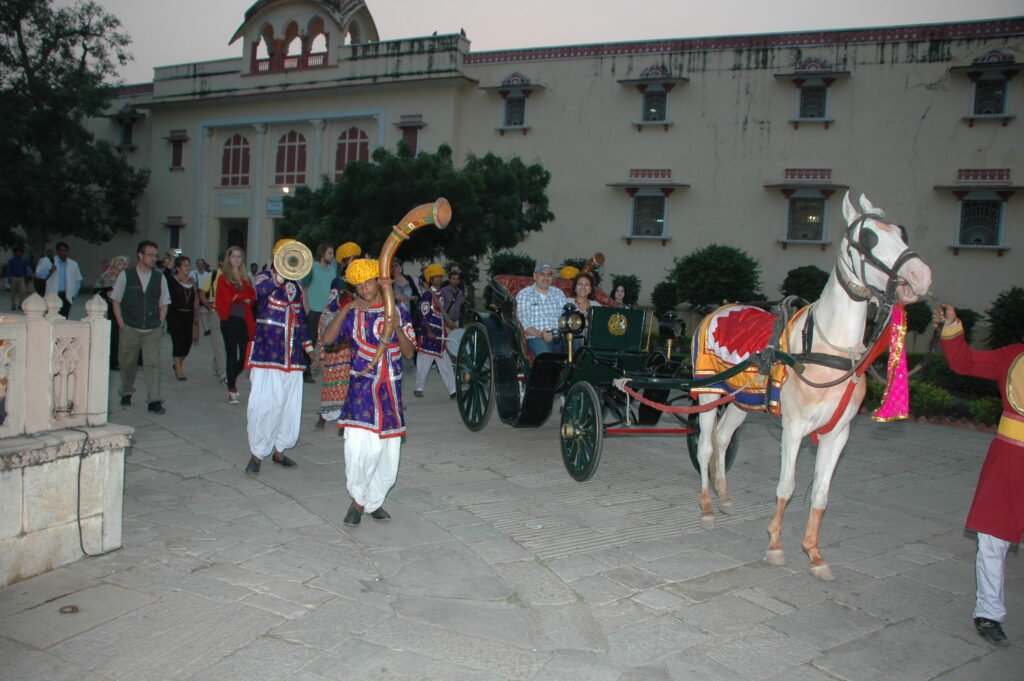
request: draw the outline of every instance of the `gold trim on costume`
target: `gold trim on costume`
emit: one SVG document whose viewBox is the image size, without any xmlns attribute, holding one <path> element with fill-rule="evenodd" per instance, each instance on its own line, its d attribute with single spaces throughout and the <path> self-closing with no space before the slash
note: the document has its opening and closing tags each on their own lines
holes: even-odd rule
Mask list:
<svg viewBox="0 0 1024 681">
<path fill-rule="evenodd" d="M 1004 412 L 1001 416 L 997 429 L 998 435 L 1005 439 L 1007 439 L 1020 446 L 1024 446 L 1024 420 L 1020 420 L 1010 413 Z"/>
<path fill-rule="evenodd" d="M 1007 381 L 1006 392 L 1008 401 L 1013 409 L 1019 414 L 1024 415 L 1024 352 L 1013 360 L 1007 375 Z"/>
</svg>

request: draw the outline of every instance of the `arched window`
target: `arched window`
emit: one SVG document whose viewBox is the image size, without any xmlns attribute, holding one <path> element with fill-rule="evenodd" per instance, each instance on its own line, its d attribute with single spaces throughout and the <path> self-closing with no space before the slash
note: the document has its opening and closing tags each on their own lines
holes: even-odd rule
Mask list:
<svg viewBox="0 0 1024 681">
<path fill-rule="evenodd" d="M 341 179 L 346 164 L 353 161 L 369 161 L 369 138 L 365 131 L 353 126 L 341 133 L 338 138 L 336 154 L 336 165 L 335 182 Z"/>
<path fill-rule="evenodd" d="M 222 165 L 221 186 L 248 186 L 250 182 L 250 146 L 248 141 L 242 134 L 235 134 L 225 142 L 222 157 Z"/>
<path fill-rule="evenodd" d="M 275 185 L 305 184 L 306 157 L 306 141 L 304 136 L 293 130 L 282 136 L 278 142 L 275 171 Z"/>
</svg>

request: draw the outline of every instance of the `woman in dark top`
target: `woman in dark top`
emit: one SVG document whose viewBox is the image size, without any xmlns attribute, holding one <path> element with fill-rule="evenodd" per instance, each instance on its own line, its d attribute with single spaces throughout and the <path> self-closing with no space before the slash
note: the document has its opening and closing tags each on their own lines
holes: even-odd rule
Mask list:
<svg viewBox="0 0 1024 681">
<path fill-rule="evenodd" d="M 183 362 L 191 347 L 198 339 L 197 292 L 193 281 L 190 276 L 191 266 L 190 258 L 184 256 L 177 256 L 174 261 L 173 270 L 165 270 L 171 302 L 167 312 L 168 331 L 172 340 L 172 354 L 174 371 L 177 379 L 181 381 L 186 380 L 183 370 Z"/>
</svg>

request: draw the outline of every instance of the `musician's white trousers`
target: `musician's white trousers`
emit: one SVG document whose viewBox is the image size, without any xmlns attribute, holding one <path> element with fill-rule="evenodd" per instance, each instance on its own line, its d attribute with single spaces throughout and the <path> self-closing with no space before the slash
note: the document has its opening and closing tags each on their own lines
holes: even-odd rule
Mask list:
<svg viewBox="0 0 1024 681">
<path fill-rule="evenodd" d="M 253 367 L 250 371 L 251 388 L 247 408 L 247 433 L 251 453 L 260 459 L 265 459 L 275 451 L 282 452 L 295 446 L 299 436 L 302 405 L 303 376 L 301 371 L 285 371 Z"/>
<path fill-rule="evenodd" d="M 451 360 L 446 352 L 443 352 L 441 357 L 430 356 L 423 352 L 419 352 L 416 361 L 416 377 L 415 390 L 422 391 L 425 385 L 432 364 L 436 362 L 442 381 L 446 388 L 449 395 L 456 392 L 454 371 Z"/>
<path fill-rule="evenodd" d="M 400 456 L 401 437 L 381 438 L 375 433 L 365 429 L 347 426 L 344 431 L 345 474 L 348 493 L 355 502 L 363 507 L 364 512 L 370 513 L 381 507 L 389 490 L 396 482 Z"/>
<path fill-rule="evenodd" d="M 1004 621 L 1006 614 L 1004 595 L 1005 561 L 1010 542 L 979 532 L 976 565 L 977 590 L 974 617 L 981 617 L 1000 622 Z"/>
</svg>

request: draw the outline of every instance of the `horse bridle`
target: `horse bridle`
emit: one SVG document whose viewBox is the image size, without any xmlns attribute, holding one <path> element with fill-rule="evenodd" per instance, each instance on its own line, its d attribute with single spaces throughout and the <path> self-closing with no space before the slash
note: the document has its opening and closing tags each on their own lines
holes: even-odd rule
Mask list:
<svg viewBox="0 0 1024 681">
<path fill-rule="evenodd" d="M 903 265 L 911 259 L 921 259 L 917 253 L 908 247 L 902 251 L 890 267 L 873 254 L 873 249 L 878 243 L 878 235 L 872 230 L 864 227 L 864 223 L 870 219 L 882 221 L 883 217 L 877 214 L 868 213 L 861 215 L 848 226 L 845 235 L 845 254 L 849 262 L 843 258 L 842 247 L 836 258 L 836 274 L 839 283 L 854 302 L 864 302 L 874 298 L 881 306 L 890 307 L 895 299 L 896 287 L 905 282 L 898 274 Z M 887 284 L 884 292 L 868 283 L 866 274 L 868 264 L 887 276 Z M 908 243 L 907 231 L 903 225 L 896 225 L 900 230 L 904 244 Z M 860 255 L 860 271 L 858 275 L 853 251 Z M 859 277 L 859 282 L 850 279 L 843 271 L 844 266 L 855 277 Z"/>
</svg>

